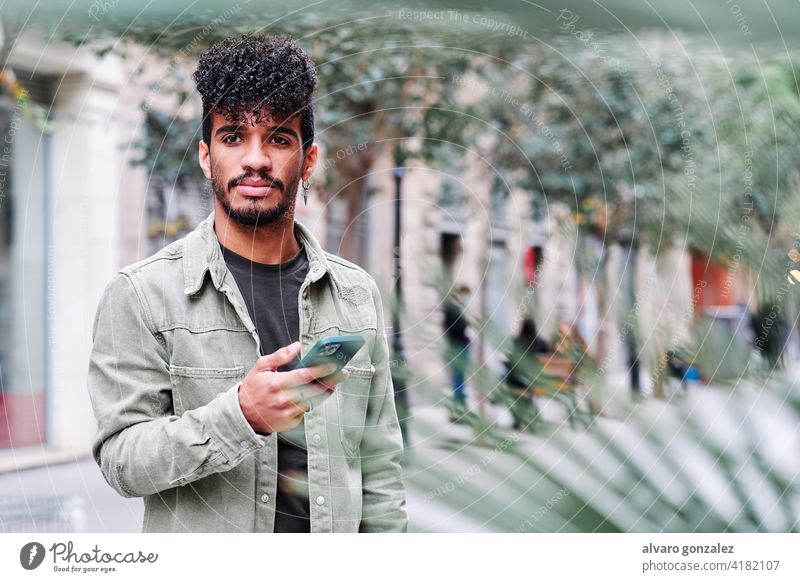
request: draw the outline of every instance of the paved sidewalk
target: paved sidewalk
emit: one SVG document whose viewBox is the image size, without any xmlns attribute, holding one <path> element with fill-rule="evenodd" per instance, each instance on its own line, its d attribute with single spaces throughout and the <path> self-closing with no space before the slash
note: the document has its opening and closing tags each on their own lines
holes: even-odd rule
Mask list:
<svg viewBox="0 0 800 582">
<path fill-rule="evenodd" d="M 106 484 L 93 460 L 88 459 L 78 462 L 66 463 L 0 475 L 0 531 L 31 531 L 31 525 L 18 521 L 3 523 L 3 506 L 16 505 L 24 515 L 35 511 L 36 505 L 40 507 L 45 499 L 52 501 L 56 498 L 77 500 L 80 515 L 71 524 L 76 531 L 93 533 L 104 532 L 140 532 L 144 505 L 141 499 L 127 499 L 120 496 Z M 449 507 L 430 502 L 424 496 L 424 492 L 410 483 L 408 493 L 408 507 L 411 518 L 411 531 L 481 531 L 481 525 L 467 517 L 454 512 Z"/>
<path fill-rule="evenodd" d="M 3 506 L 16 505 L 24 515 L 36 511 L 36 506 L 41 507 L 46 498 L 52 502 L 55 498 L 71 498 L 78 501 L 79 514 L 71 525 L 76 531 L 96 533 L 101 532 L 139 532 L 141 527 L 143 507 L 142 499 L 127 499 L 120 496 L 107 485 L 93 461 L 89 459 L 78 462 L 66 463 L 0 475 L 0 531 L 30 531 L 31 526 L 16 519 L 10 524 L 8 514 L 4 525 Z M 480 531 L 481 527 L 479 523 L 454 513 L 448 508 L 429 503 L 422 492 L 412 485 L 408 492 L 408 507 L 412 518 L 411 531 Z"/>
<path fill-rule="evenodd" d="M 536 527 L 544 531 L 579 531 L 572 519 L 580 508 L 571 507 L 581 493 L 584 499 L 593 499 L 601 487 L 605 493 L 593 502 L 604 512 L 602 502 L 622 503 L 614 514 L 627 507 L 615 495 L 610 477 L 628 464 L 628 453 L 644 454 L 647 442 L 637 445 L 636 423 L 626 423 L 626 416 L 635 406 L 630 404 L 596 420 L 600 438 L 581 427 L 573 429 L 566 425 L 564 409 L 552 401 L 540 403 L 546 422 L 535 435 L 510 431 L 510 414 L 500 406 L 487 406 L 487 420 L 495 424 L 494 438 L 476 439 L 475 430 L 467 425 L 450 423 L 444 405 L 417 402 L 413 409 L 414 416 L 410 423 L 411 448 L 405 471 L 411 532 L 512 532 L 537 515 Z M 122 498 L 105 483 L 92 458 L 76 461 L 0 474 L 0 531 L 22 531 L 8 529 L 15 524 L 2 521 L 9 507 L 24 508 L 42 498 L 66 497 L 76 500 L 83 517 L 75 523 L 77 532 L 140 532 L 143 510 L 142 500 Z M 686 406 L 679 407 L 663 401 L 650 401 L 634 417 L 645 423 L 657 421 L 662 415 L 682 423 L 686 411 L 714 411 L 706 428 L 712 434 L 725 434 L 725 422 L 738 419 L 732 398 L 739 392 L 707 386 L 690 391 Z M 796 434 L 797 426 L 776 424 L 788 412 L 770 398 L 770 391 L 754 391 L 745 397 L 754 430 L 764 438 L 781 427 L 785 434 Z M 556 498 L 565 482 L 574 494 L 540 518 L 546 501 Z M 613 438 L 633 444 L 631 450 L 621 451 L 612 459 L 602 447 Z M 602 469 L 599 478 L 577 480 L 593 463 Z M 699 463 L 704 471 L 715 471 L 718 466 Z M 555 483 L 544 476 L 551 471 L 560 478 Z M 616 398 L 622 403 L 630 397 L 621 390 Z M 797 455 L 786 461 L 796 471 Z M 770 419 L 770 431 L 763 427 L 763 415 Z M 793 369 L 788 377 L 800 378 L 800 370 Z M 756 485 L 763 488 L 769 484 L 762 479 Z M 735 427 L 730 436 L 741 434 Z M 670 451 L 655 450 L 661 456 Z M 515 453 L 505 445 L 514 444 Z M 754 398 L 760 394 L 758 408 Z"/>
<path fill-rule="evenodd" d="M 419 406 L 411 425 L 412 456 L 405 470 L 408 508 L 410 520 L 409 530 L 413 532 L 460 532 L 509 531 L 507 512 L 480 499 L 482 491 L 491 490 L 510 473 L 533 479 L 534 475 L 514 462 L 509 465 L 497 457 L 490 466 L 480 466 L 480 474 L 475 473 L 474 463 L 492 450 L 475 444 L 473 430 L 467 426 L 448 423 L 446 410 L 440 406 Z M 142 528 L 143 500 L 123 498 L 108 486 L 91 457 L 75 462 L 53 463 L 47 466 L 0 474 L 0 531 L 35 531 L 31 523 L 22 523 L 18 517 L 42 512 L 42 504 L 66 499 L 79 509 L 70 526 L 76 532 L 138 532 Z M 467 496 L 433 494 L 443 485 L 449 488 L 448 481 L 465 476 L 470 477 L 457 485 Z M 14 507 L 17 518 L 9 522 L 8 507 Z"/>
<path fill-rule="evenodd" d="M 130 499 L 121 497 L 106 483 L 94 461 L 88 458 L 82 461 L 57 464 L 0 475 L 0 503 L 8 508 L 10 504 L 20 506 L 23 514 L 31 513 L 25 509 L 40 505 L 44 498 L 70 498 L 77 510 L 73 512 L 73 529 L 80 532 L 141 532 L 143 505 L 142 499 Z M 0 524 L 0 531 L 31 531 L 31 524 L 15 523 Z M 5 518 L 0 511 L 0 522 Z"/>
<path fill-rule="evenodd" d="M 35 508 L 65 498 L 77 505 L 79 515 L 72 520 L 73 531 L 97 533 L 102 532 L 138 532 L 141 528 L 143 509 L 142 499 L 129 499 L 121 497 L 106 483 L 92 459 L 85 459 L 77 462 L 62 463 L 14 472 L 0 474 L 0 531 L 35 531 L 33 524 L 20 522 L 19 517 L 10 522 L 7 510 L 9 506 L 15 506 L 17 516 L 37 512 Z M 481 522 L 437 499 L 431 500 L 426 487 L 418 485 L 416 478 L 408 479 L 408 507 L 410 518 L 410 532 L 486 531 Z M 428 451 L 423 455 L 427 460 L 431 456 L 450 455 L 447 451 L 436 452 L 437 447 L 426 441 L 419 444 Z M 445 432 L 462 436 L 467 427 L 445 427 Z M 411 475 L 419 474 L 419 467 L 411 467 L 406 470 Z M 42 524 L 46 527 L 51 520 Z"/>
</svg>

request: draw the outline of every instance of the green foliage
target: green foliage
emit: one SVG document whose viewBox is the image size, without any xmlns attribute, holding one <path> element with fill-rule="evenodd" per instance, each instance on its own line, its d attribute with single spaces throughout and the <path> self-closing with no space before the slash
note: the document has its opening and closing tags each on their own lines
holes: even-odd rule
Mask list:
<svg viewBox="0 0 800 582">
<path fill-rule="evenodd" d="M 407 471 L 409 487 L 427 504 L 435 504 L 439 515 L 451 515 L 470 520 L 476 530 L 508 532 L 795 532 L 800 528 L 800 487 L 797 477 L 797 427 L 800 420 L 800 401 L 795 383 L 775 379 L 762 386 L 744 385 L 734 393 L 712 388 L 678 397 L 671 403 L 652 401 L 639 405 L 623 418 L 598 418 L 590 430 L 572 430 L 565 424 L 547 424 L 534 435 L 523 435 L 489 424 L 471 423 L 476 436 L 465 439 L 463 431 L 445 428 L 426 415 L 415 419 L 414 465 Z M 425 505 L 412 518 L 412 530 L 447 531 L 451 523 L 425 524 Z M 778 443 L 791 444 L 788 451 Z"/>
<path fill-rule="evenodd" d="M 666 72 L 659 62 L 636 57 L 629 42 L 612 37 L 603 43 L 611 54 L 628 65 L 623 69 L 611 67 L 594 51 L 562 40 L 508 57 L 477 70 L 481 84 L 494 89 L 481 104 L 484 118 L 498 128 L 497 144 L 493 144 L 492 159 L 515 186 L 531 192 L 538 207 L 561 201 L 572 210 L 574 219 L 583 229 L 602 235 L 607 242 L 647 242 L 657 247 L 670 242 L 663 233 L 671 218 L 664 207 L 665 194 L 663 184 L 666 176 L 681 171 L 681 131 L 677 121 L 692 129 L 696 141 L 706 132 L 697 121 L 701 115 L 688 106 L 696 102 L 693 86 L 685 81 L 686 70 Z M 657 83 L 666 80 L 669 92 Z"/>
<path fill-rule="evenodd" d="M 132 144 L 142 155 L 132 161 L 132 165 L 146 167 L 152 176 L 156 176 L 168 184 L 173 184 L 188 180 L 199 181 L 205 179 L 197 162 L 197 144 L 200 137 L 199 126 L 195 120 L 188 121 L 164 112 L 151 109 L 145 113 L 145 121 L 142 135 Z"/>
</svg>

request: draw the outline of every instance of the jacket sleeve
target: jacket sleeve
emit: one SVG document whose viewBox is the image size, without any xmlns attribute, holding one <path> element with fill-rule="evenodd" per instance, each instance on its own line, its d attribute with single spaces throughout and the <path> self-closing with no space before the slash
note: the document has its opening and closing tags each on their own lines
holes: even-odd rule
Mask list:
<svg viewBox="0 0 800 582">
<path fill-rule="evenodd" d="M 189 483 L 215 472 L 229 471 L 250 454 L 266 444 L 265 438 L 257 435 L 244 417 L 238 402 L 238 384 L 219 395 L 208 404 L 178 416 L 174 415 L 167 349 L 149 317 L 149 310 L 127 274 L 119 272 L 107 286 L 98 307 L 93 328 L 93 343 L 88 372 L 88 389 L 99 430 L 93 445 L 93 455 L 107 481 L 117 492 L 126 497 L 144 496 Z"/>
<path fill-rule="evenodd" d="M 370 278 L 370 286 L 377 312 L 377 330 L 375 344 L 371 355 L 375 371 L 371 384 L 365 427 L 360 449 L 362 465 L 362 484 L 363 492 L 362 517 L 359 531 L 364 532 L 406 532 L 408 521 L 406 507 L 405 488 L 402 475 L 401 461 L 403 454 L 403 441 L 394 402 L 394 393 L 389 362 L 388 344 L 385 332 L 383 306 L 375 281 Z"/>
</svg>

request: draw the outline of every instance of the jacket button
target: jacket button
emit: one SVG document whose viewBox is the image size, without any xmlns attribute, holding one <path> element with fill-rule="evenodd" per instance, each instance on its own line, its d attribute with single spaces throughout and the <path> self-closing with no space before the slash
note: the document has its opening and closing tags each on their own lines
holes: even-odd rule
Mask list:
<svg viewBox="0 0 800 582">
<path fill-rule="evenodd" d="M 315 444 L 319 444 L 321 441 L 321 436 L 318 434 L 314 434 L 312 438 L 312 439 Z"/>
<path fill-rule="evenodd" d="M 323 496 L 317 496 L 315 502 L 319 505 L 323 505 L 325 500 Z"/>
<path fill-rule="evenodd" d="M 269 499 L 269 495 L 265 494 L 264 493 L 261 497 L 261 501 L 264 503 L 268 503 L 270 498 Z"/>
</svg>

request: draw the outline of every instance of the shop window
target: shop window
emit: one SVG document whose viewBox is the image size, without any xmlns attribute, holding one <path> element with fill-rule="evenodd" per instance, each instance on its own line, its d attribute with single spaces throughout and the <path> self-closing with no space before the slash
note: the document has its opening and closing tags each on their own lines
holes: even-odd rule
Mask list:
<svg viewBox="0 0 800 582">
<path fill-rule="evenodd" d="M 26 116 L 12 95 L 10 82 L 6 76 L 0 90 L 0 449 L 39 444 L 45 442 L 46 414 L 45 400 L 48 362 L 47 351 L 47 237 L 46 175 L 49 164 L 49 135 L 44 134 L 33 116 Z M 32 99 L 47 102 L 47 81 L 16 72 Z"/>
</svg>

